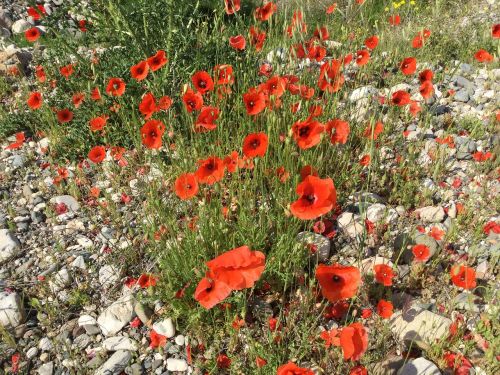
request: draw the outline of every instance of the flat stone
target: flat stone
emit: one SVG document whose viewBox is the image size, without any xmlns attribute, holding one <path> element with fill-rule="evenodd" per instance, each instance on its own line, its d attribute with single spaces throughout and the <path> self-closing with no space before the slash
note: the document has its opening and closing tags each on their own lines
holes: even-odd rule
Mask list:
<svg viewBox="0 0 500 375">
<path fill-rule="evenodd" d="M 11 329 L 15 328 L 24 322 L 25 318 L 25 311 L 18 294 L 14 292 L 12 293 L 0 292 L 0 324 L 7 329 Z"/>
<path fill-rule="evenodd" d="M 83 327 L 88 335 L 96 335 L 101 333 L 101 331 L 98 324 L 96 319 L 93 317 L 89 315 L 83 315 L 79 317 L 78 321 L 78 325 L 79 327 Z"/>
<path fill-rule="evenodd" d="M 99 281 L 103 287 L 107 288 L 108 287 L 112 286 L 116 283 L 117 283 L 120 278 L 120 273 L 118 268 L 112 265 L 108 264 L 103 266 L 99 269 Z"/>
<path fill-rule="evenodd" d="M 58 271 L 52 280 L 50 281 L 49 286 L 52 292 L 56 293 L 60 291 L 71 284 L 71 277 L 67 269 L 66 268 L 62 268 L 62 269 Z"/>
<path fill-rule="evenodd" d="M 355 102 L 361 99 L 374 95 L 378 93 L 377 89 L 371 86 L 363 86 L 365 87 L 358 88 L 352 91 L 349 97 L 350 102 Z"/>
<path fill-rule="evenodd" d="M 168 318 L 165 319 L 157 322 L 153 324 L 153 329 L 158 333 L 168 338 L 172 338 L 175 334 L 175 328 L 173 324 L 172 319 Z"/>
<path fill-rule="evenodd" d="M 359 216 L 354 214 L 350 212 L 343 212 L 338 218 L 338 222 L 339 226 L 349 237 L 354 238 L 362 235 L 365 229 L 364 225 L 359 222 Z"/>
<path fill-rule="evenodd" d="M 24 32 L 32 27 L 32 25 L 27 21 L 23 19 L 16 20 L 18 21 L 13 22 L 11 29 L 14 34 L 19 34 Z"/>
<path fill-rule="evenodd" d="M 76 212 L 80 209 L 80 205 L 77 200 L 73 197 L 69 195 L 60 195 L 62 196 L 57 196 L 50 199 L 51 203 L 56 205 L 61 203 L 65 205 L 68 211 L 57 216 L 61 219 L 65 220 L 73 217 Z"/>
<path fill-rule="evenodd" d="M 54 370 L 54 365 L 52 361 L 47 363 L 46 363 L 39 367 L 37 371 L 38 374 L 41 375 L 52 375 Z"/>
<path fill-rule="evenodd" d="M 17 255 L 20 251 L 21 247 L 19 241 L 16 236 L 12 234 L 9 230 L 5 229 L 0 229 L 0 264 L 8 260 Z"/>
<path fill-rule="evenodd" d="M 385 215 L 386 217 L 387 210 L 386 206 L 382 204 L 378 203 L 377 203 L 368 207 L 366 211 L 366 218 L 373 223 L 377 223 L 384 219 Z"/>
<path fill-rule="evenodd" d="M 441 375 L 441 373 L 437 366 L 432 362 L 422 357 L 419 357 L 407 363 L 402 367 L 400 369 L 397 373 L 397 375 Z"/>
<path fill-rule="evenodd" d="M 132 356 L 131 352 L 126 350 L 118 350 L 96 371 L 95 375 L 117 375 L 121 373 L 125 368 L 131 360 Z"/>
<path fill-rule="evenodd" d="M 438 223 L 444 220 L 445 214 L 443 207 L 439 206 L 429 206 L 421 208 L 420 208 L 414 211 L 419 215 L 419 216 L 422 221 L 426 223 Z"/>
<path fill-rule="evenodd" d="M 102 346 L 105 350 L 110 351 L 126 350 L 133 351 L 138 351 L 138 345 L 136 341 L 128 337 L 122 336 L 115 336 L 107 338 L 103 341 Z"/>
<path fill-rule="evenodd" d="M 396 375 L 398 370 L 404 365 L 405 361 L 404 357 L 398 356 L 391 356 L 380 362 L 374 364 L 368 367 L 369 373 L 371 375 Z"/>
<path fill-rule="evenodd" d="M 125 325 L 131 321 L 134 313 L 134 307 L 135 301 L 133 295 L 127 295 L 120 298 L 104 310 L 98 317 L 97 321 L 101 330 L 105 336 L 109 336 L 114 335 L 120 331 Z"/>
<path fill-rule="evenodd" d="M 329 258 L 330 251 L 331 245 L 329 239 L 322 235 L 310 232 L 300 232 L 297 236 L 297 241 L 306 245 L 313 245 L 315 251 L 311 251 L 312 255 L 316 257 L 319 262 L 326 262 Z"/>
</svg>

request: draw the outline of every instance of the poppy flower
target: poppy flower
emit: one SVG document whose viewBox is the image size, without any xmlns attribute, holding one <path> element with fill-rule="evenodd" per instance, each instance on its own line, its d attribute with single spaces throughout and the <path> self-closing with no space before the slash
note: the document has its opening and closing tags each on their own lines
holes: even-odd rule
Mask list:
<svg viewBox="0 0 500 375">
<path fill-rule="evenodd" d="M 238 35 L 229 38 L 229 43 L 232 48 L 240 51 L 245 49 L 246 45 L 246 41 L 243 35 Z"/>
<path fill-rule="evenodd" d="M 412 251 L 416 261 L 421 262 L 425 262 L 431 257 L 430 250 L 426 245 L 420 244 L 416 244 L 418 245 L 413 246 Z"/>
<path fill-rule="evenodd" d="M 361 323 L 353 323 L 348 326 L 343 328 L 342 329 L 340 335 L 340 346 L 342 347 L 344 360 L 358 361 L 367 349 L 368 345 L 368 335 L 366 330 Z"/>
<path fill-rule="evenodd" d="M 433 226 L 428 234 L 432 237 L 437 241 L 443 240 L 442 239 L 445 233 L 444 231 L 435 226 Z"/>
<path fill-rule="evenodd" d="M 343 266 L 338 264 L 334 264 L 329 266 L 321 264 L 316 268 L 316 278 L 321 286 L 322 295 L 331 302 L 335 302 L 340 300 L 354 297 L 357 293 L 361 281 L 361 277 L 359 269 L 353 266 Z"/>
<path fill-rule="evenodd" d="M 363 155 L 359 161 L 359 164 L 362 166 L 366 166 L 370 165 L 371 159 L 370 155 Z"/>
<path fill-rule="evenodd" d="M 275 98 L 279 98 L 284 94 L 286 87 L 286 83 L 284 79 L 278 76 L 272 76 L 274 77 L 268 79 L 264 85 L 267 91 L 270 96 L 274 96 Z"/>
<path fill-rule="evenodd" d="M 165 130 L 165 126 L 162 121 L 156 120 L 149 120 L 142 126 L 140 132 L 141 132 L 142 142 L 147 148 L 154 149 L 159 149 L 162 145 L 162 137 Z"/>
<path fill-rule="evenodd" d="M 220 180 L 224 177 L 224 165 L 223 161 L 219 158 L 215 156 L 212 156 L 206 159 L 198 161 L 199 167 L 195 173 L 199 183 L 212 185 Z"/>
<path fill-rule="evenodd" d="M 432 70 L 428 69 L 426 69 L 419 73 L 419 79 L 420 83 L 424 83 L 426 81 L 432 81 L 434 75 L 433 74 Z"/>
<path fill-rule="evenodd" d="M 197 71 L 192 77 L 192 82 L 196 90 L 202 94 L 202 95 L 209 91 L 212 91 L 214 87 L 214 83 L 210 75 L 205 71 Z"/>
<path fill-rule="evenodd" d="M 75 93 L 72 97 L 72 101 L 75 108 L 79 108 L 79 107 L 83 102 L 85 98 L 85 94 L 83 93 Z"/>
<path fill-rule="evenodd" d="M 32 92 L 27 100 L 27 104 L 31 109 L 35 110 L 40 108 L 43 102 L 41 93 L 37 92 Z"/>
<path fill-rule="evenodd" d="M 26 139 L 24 132 L 19 132 L 15 134 L 16 141 L 7 146 L 6 149 L 11 150 L 20 148 L 24 143 Z"/>
<path fill-rule="evenodd" d="M 376 48 L 379 42 L 379 38 L 375 35 L 370 37 L 364 40 L 366 41 L 364 42 L 366 47 L 372 50 Z"/>
<path fill-rule="evenodd" d="M 37 65 L 35 69 L 36 73 L 35 73 L 37 78 L 40 83 L 44 83 L 46 80 L 46 75 L 44 69 L 41 65 Z"/>
<path fill-rule="evenodd" d="M 146 274 L 142 274 L 137 281 L 137 284 L 143 289 L 151 287 L 156 285 L 157 281 L 157 279 L 154 275 L 144 273 Z"/>
<path fill-rule="evenodd" d="M 356 64 L 359 66 L 363 66 L 365 65 L 369 62 L 370 56 L 369 52 L 366 50 L 360 50 L 356 52 Z"/>
<path fill-rule="evenodd" d="M 371 139 L 376 140 L 378 137 L 383 131 L 383 126 L 382 122 L 378 121 L 373 125 L 368 125 L 364 132 L 364 137 Z"/>
<path fill-rule="evenodd" d="M 296 121 L 292 127 L 293 136 L 299 148 L 304 149 L 308 149 L 320 143 L 321 139 L 321 135 L 324 130 L 324 126 L 319 122 L 313 119 L 308 118 L 304 121 Z"/>
<path fill-rule="evenodd" d="M 488 63 L 493 61 L 494 59 L 494 57 L 485 50 L 483 49 L 479 49 L 474 55 L 474 57 L 478 62 L 483 63 Z"/>
<path fill-rule="evenodd" d="M 412 100 L 410 102 L 409 109 L 410 113 L 414 116 L 416 116 L 421 110 L 422 109 L 418 101 Z"/>
<path fill-rule="evenodd" d="M 451 279 L 454 285 L 461 288 L 469 290 L 476 287 L 476 274 L 474 269 L 464 265 L 453 265 L 450 271 Z"/>
<path fill-rule="evenodd" d="M 89 151 L 88 155 L 88 159 L 92 161 L 94 163 L 100 163 L 105 159 L 106 155 L 106 150 L 104 146 L 95 146 Z"/>
<path fill-rule="evenodd" d="M 146 119 L 149 119 L 154 113 L 158 111 L 158 107 L 156 105 L 156 100 L 152 93 L 146 93 L 143 97 L 140 104 L 139 105 L 139 111 L 144 115 Z"/>
<path fill-rule="evenodd" d="M 246 108 L 247 114 L 253 116 L 258 114 L 263 111 L 266 107 L 266 99 L 265 94 L 261 92 L 256 90 L 255 88 L 251 88 L 243 95 L 243 99 Z"/>
<path fill-rule="evenodd" d="M 65 77 L 67 80 L 74 72 L 74 68 L 73 64 L 69 64 L 67 65 L 62 67 L 61 66 L 59 70 L 61 75 Z"/>
<path fill-rule="evenodd" d="M 326 10 L 326 14 L 331 14 L 335 11 L 337 7 L 337 3 L 333 3 L 333 4 L 327 7 Z"/>
<path fill-rule="evenodd" d="M 256 366 L 259 368 L 261 368 L 265 366 L 266 364 L 267 366 L 267 360 L 266 360 L 263 358 L 259 356 L 257 356 L 256 359 Z"/>
<path fill-rule="evenodd" d="M 496 24 L 492 26 L 492 37 L 497 39 L 500 38 L 500 24 Z"/>
<path fill-rule="evenodd" d="M 336 191 L 332 178 L 322 179 L 315 176 L 309 175 L 303 179 L 303 181 L 297 185 L 296 192 L 299 197 L 296 201 L 291 204 L 290 209 L 293 216 L 303 220 L 308 220 L 316 218 L 329 212 L 336 205 Z"/>
<path fill-rule="evenodd" d="M 318 45 L 314 45 L 316 46 L 311 46 L 308 50 L 308 58 L 315 61 L 320 62 L 325 58 L 327 52 L 325 48 Z"/>
<path fill-rule="evenodd" d="M 366 368 L 362 365 L 358 365 L 350 369 L 349 374 L 347 375 L 368 375 L 368 372 Z"/>
<path fill-rule="evenodd" d="M 250 158 L 258 157 L 263 157 L 267 151 L 268 143 L 268 138 L 266 134 L 262 132 L 258 133 L 253 133 L 246 136 L 243 142 L 243 154 Z"/>
<path fill-rule="evenodd" d="M 73 112 L 72 112 L 68 109 L 62 109 L 57 112 L 57 118 L 60 123 L 65 123 L 70 122 L 73 118 Z"/>
<path fill-rule="evenodd" d="M 28 42 L 35 42 L 39 38 L 41 34 L 38 28 L 37 27 L 33 27 L 25 31 L 25 37 Z"/>
<path fill-rule="evenodd" d="M 92 100 L 97 101 L 101 99 L 102 98 L 100 92 L 100 91 L 98 87 L 92 88 L 90 96 Z"/>
<path fill-rule="evenodd" d="M 417 61 L 414 57 L 408 57 L 403 60 L 400 64 L 400 69 L 404 75 L 410 75 L 415 73 L 416 69 L 416 65 Z"/>
<path fill-rule="evenodd" d="M 87 21 L 84 19 L 82 19 L 78 21 L 79 29 L 82 32 L 87 32 Z"/>
<path fill-rule="evenodd" d="M 205 106 L 207 107 L 202 107 L 197 119 L 195 123 L 195 131 L 200 132 L 204 132 L 216 129 L 217 124 L 216 126 L 215 122 L 219 116 L 219 108 L 214 107 Z"/>
<path fill-rule="evenodd" d="M 391 99 L 392 104 L 399 106 L 404 106 L 410 104 L 411 98 L 409 93 L 403 90 L 398 90 L 392 94 L 392 101 Z"/>
<path fill-rule="evenodd" d="M 257 20 L 262 21 L 267 21 L 277 9 L 277 5 L 271 2 L 267 2 L 267 3 L 260 7 L 257 7 L 255 11 L 255 16 Z"/>
<path fill-rule="evenodd" d="M 180 199 L 185 200 L 189 199 L 195 196 L 199 192 L 198 182 L 195 174 L 191 173 L 184 173 L 179 176 L 176 180 L 174 186 L 175 193 Z"/>
<path fill-rule="evenodd" d="M 201 109 L 203 105 L 203 98 L 201 93 L 200 92 L 196 92 L 191 89 L 188 89 L 183 96 L 183 100 L 186 110 L 190 113 Z"/>
<path fill-rule="evenodd" d="M 333 59 L 328 62 L 322 65 L 318 81 L 318 86 L 320 90 L 332 93 L 339 91 L 344 83 L 345 79 L 341 72 L 342 64 L 341 60 Z"/>
<path fill-rule="evenodd" d="M 231 365 L 231 359 L 225 354 L 219 354 L 216 359 L 216 363 L 218 368 L 225 369 L 230 367 Z"/>
<path fill-rule="evenodd" d="M 221 64 L 223 65 L 217 65 L 214 69 L 216 81 L 218 85 L 223 85 L 230 84 L 234 83 L 233 68 L 231 65 L 225 64 Z"/>
<path fill-rule="evenodd" d="M 263 272 L 265 267 L 265 255 L 259 251 L 253 251 L 247 246 L 242 246 L 228 251 L 220 255 L 207 263 L 209 269 L 213 276 L 227 284 L 233 290 L 239 290 L 253 287 Z"/>
<path fill-rule="evenodd" d="M 168 63 L 168 59 L 166 58 L 165 51 L 162 50 L 158 50 L 156 54 L 148 58 L 147 59 L 146 61 L 149 67 L 153 72 L 158 70 L 166 64 Z"/>
<path fill-rule="evenodd" d="M 250 36 L 250 44 L 254 47 L 257 52 L 261 51 L 266 38 L 266 32 L 262 31 L 261 31 L 253 26 L 251 26 L 249 30 Z"/>
<path fill-rule="evenodd" d="M 387 301 L 383 299 L 382 299 L 378 302 L 377 307 L 377 314 L 383 318 L 383 319 L 387 319 L 391 317 L 393 314 L 393 304 L 389 301 Z"/>
<path fill-rule="evenodd" d="M 108 83 L 107 87 L 106 88 L 106 94 L 118 97 L 123 95 L 124 94 L 126 85 L 124 81 L 120 78 L 111 78 Z"/>
<path fill-rule="evenodd" d="M 154 349 L 155 348 L 159 347 L 163 347 L 166 345 L 167 341 L 167 337 L 157 333 L 153 328 L 150 333 L 150 347 Z"/>
<path fill-rule="evenodd" d="M 144 80 L 147 76 L 149 72 L 149 67 L 147 61 L 141 61 L 135 65 L 130 68 L 130 72 L 132 77 L 138 81 L 140 81 Z"/>
<path fill-rule="evenodd" d="M 314 375 L 314 373 L 311 369 L 303 368 L 299 367 L 292 362 L 288 362 L 287 364 L 280 366 L 277 370 L 277 374 L 275 375 Z"/>
<path fill-rule="evenodd" d="M 166 111 L 171 107 L 172 103 L 172 99 L 168 96 L 163 96 L 159 99 L 158 104 L 158 108 L 162 110 Z"/>
<path fill-rule="evenodd" d="M 224 0 L 225 6 L 225 10 L 226 14 L 231 15 L 240 10 L 241 5 L 240 0 Z"/>
<path fill-rule="evenodd" d="M 232 151 L 230 155 L 226 156 L 224 159 L 224 164 L 229 173 L 234 173 L 240 166 L 241 162 L 237 151 Z"/>
<path fill-rule="evenodd" d="M 318 171 L 313 167 L 309 165 L 305 165 L 305 166 L 301 168 L 300 172 L 301 180 L 302 181 L 308 176 L 310 175 L 318 177 Z"/>
<path fill-rule="evenodd" d="M 27 14 L 35 20 L 35 21 L 40 19 L 42 16 L 47 14 L 44 5 L 40 4 L 35 8 L 30 6 L 27 10 Z"/>
<path fill-rule="evenodd" d="M 413 38 L 412 42 L 412 46 L 414 49 L 418 49 L 423 47 L 424 39 L 421 35 L 417 35 Z"/>
<path fill-rule="evenodd" d="M 400 16 L 398 15 L 391 15 L 388 19 L 389 24 L 392 26 L 396 26 L 400 24 L 401 20 Z"/>
<path fill-rule="evenodd" d="M 374 267 L 375 277 L 376 281 L 381 284 L 385 286 L 392 286 L 393 282 L 392 279 L 396 276 L 393 271 L 392 267 L 389 266 L 385 264 L 376 264 Z"/>
<path fill-rule="evenodd" d="M 108 116 L 102 115 L 104 116 L 99 116 L 94 118 L 89 121 L 90 129 L 93 132 L 102 130 L 106 125 L 108 118 Z"/>
<path fill-rule="evenodd" d="M 492 232 L 496 234 L 500 234 L 500 224 L 499 224 L 495 221 L 492 220 L 488 222 L 483 226 L 483 232 L 487 235 L 488 235 Z"/>
<path fill-rule="evenodd" d="M 350 131 L 349 123 L 338 119 L 334 119 L 326 123 L 326 130 L 331 136 L 330 140 L 332 144 L 345 144 L 349 135 Z"/>
<path fill-rule="evenodd" d="M 428 98 L 432 97 L 432 96 L 434 92 L 434 88 L 432 82 L 427 80 L 422 83 L 419 89 L 419 91 L 421 95 L 424 99 L 428 99 Z"/>
</svg>

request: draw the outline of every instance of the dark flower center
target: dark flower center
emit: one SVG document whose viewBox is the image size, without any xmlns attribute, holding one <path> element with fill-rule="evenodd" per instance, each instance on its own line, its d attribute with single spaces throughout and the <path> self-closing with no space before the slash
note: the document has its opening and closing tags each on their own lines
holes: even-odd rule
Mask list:
<svg viewBox="0 0 500 375">
<path fill-rule="evenodd" d="M 207 85 L 205 81 L 199 81 L 199 86 L 202 88 L 206 88 Z"/>
<path fill-rule="evenodd" d="M 258 148 L 258 147 L 260 144 L 259 140 L 255 139 L 256 140 L 253 140 L 251 144 L 254 149 Z"/>
<path fill-rule="evenodd" d="M 341 280 L 341 279 L 338 275 L 334 275 L 332 278 L 333 281 L 336 282 L 340 282 Z"/>
<path fill-rule="evenodd" d="M 308 202 L 313 203 L 314 203 L 314 202 L 316 198 L 314 195 L 310 194 L 306 196 L 305 197 L 305 198 Z"/>
<path fill-rule="evenodd" d="M 299 131 L 299 136 L 302 137 L 307 137 L 309 135 L 310 129 L 308 126 L 306 127 L 302 127 Z"/>
</svg>

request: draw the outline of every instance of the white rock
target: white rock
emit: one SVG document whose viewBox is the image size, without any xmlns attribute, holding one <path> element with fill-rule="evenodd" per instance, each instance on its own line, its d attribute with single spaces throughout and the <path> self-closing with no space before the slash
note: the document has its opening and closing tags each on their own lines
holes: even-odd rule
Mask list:
<svg viewBox="0 0 500 375">
<path fill-rule="evenodd" d="M 172 372 L 179 371 L 187 371 L 188 367 L 188 366 L 187 362 L 183 359 L 169 358 L 167 360 L 167 370 Z"/>
<path fill-rule="evenodd" d="M 183 346 L 185 342 L 185 337 L 182 335 L 177 335 L 175 339 L 175 343 L 180 346 Z"/>
<path fill-rule="evenodd" d="M 36 347 L 32 347 L 26 351 L 26 357 L 29 359 L 31 359 L 37 356 L 38 352 L 38 349 Z"/>
<path fill-rule="evenodd" d="M 77 243 L 81 246 L 85 248 L 91 248 L 93 245 L 93 241 L 87 237 L 83 236 L 79 236 L 78 238 L 77 236 Z"/>
<path fill-rule="evenodd" d="M 168 338 L 172 338 L 175 334 L 175 328 L 173 324 L 172 319 L 168 318 L 161 321 L 157 322 L 153 324 L 153 329 L 158 333 Z"/>
<path fill-rule="evenodd" d="M 120 298 L 104 310 L 98 317 L 97 321 L 104 335 L 108 336 L 117 334 L 126 324 L 130 322 L 133 316 L 135 299 L 132 295 L 127 295 Z"/>
<path fill-rule="evenodd" d="M 44 337 L 39 341 L 38 348 L 42 351 L 46 352 L 50 351 L 53 347 L 53 346 L 49 338 L 48 337 Z"/>
<path fill-rule="evenodd" d="M 4 326 L 7 329 L 15 328 L 23 322 L 25 318 L 25 312 L 19 297 L 17 293 L 12 293 L 0 292 L 0 325 Z"/>
<path fill-rule="evenodd" d="M 49 286 L 52 292 L 55 293 L 63 289 L 71 284 L 71 277 L 67 269 L 66 268 L 62 268 L 62 269 L 58 271 L 52 280 L 50 281 Z"/>
<path fill-rule="evenodd" d="M 443 207 L 439 206 L 428 206 L 415 210 L 416 213 L 419 214 L 421 220 L 426 223 L 437 223 L 441 222 L 444 218 L 445 217 L 445 213 Z"/>
<path fill-rule="evenodd" d="M 20 244 L 17 238 L 11 233 L 6 229 L 0 229 L 0 264 L 18 254 L 20 250 Z"/>
<path fill-rule="evenodd" d="M 355 102 L 361 99 L 366 98 L 370 96 L 378 93 L 377 89 L 371 86 L 363 86 L 365 87 L 358 88 L 352 91 L 349 97 L 350 102 Z"/>
<path fill-rule="evenodd" d="M 13 23 L 11 28 L 14 35 L 15 34 L 19 34 L 24 32 L 31 28 L 32 26 L 29 22 L 23 19 L 19 19 Z"/>
<path fill-rule="evenodd" d="M 69 195 L 60 195 L 62 196 L 57 196 L 50 199 L 50 202 L 56 205 L 59 204 L 63 203 L 66 207 L 67 208 L 67 212 L 63 213 L 58 216 L 60 220 L 66 220 L 72 218 L 77 211 L 79 210 L 80 206 L 80 205 L 76 199 Z"/>
<path fill-rule="evenodd" d="M 343 212 L 338 218 L 338 222 L 339 226 L 346 234 L 352 238 L 355 238 L 362 235 L 365 229 L 365 228 L 360 222 L 359 216 L 349 212 Z"/>
<path fill-rule="evenodd" d="M 53 375 L 54 365 L 52 361 L 47 363 L 46 363 L 39 367 L 37 371 L 38 374 L 41 375 Z"/>
<path fill-rule="evenodd" d="M 77 323 L 78 323 L 79 327 L 83 327 L 88 335 L 96 335 L 100 333 L 101 331 L 99 328 L 97 321 L 95 318 L 89 315 L 84 315 L 80 316 Z"/>
<path fill-rule="evenodd" d="M 432 362 L 422 357 L 419 357 L 407 363 L 402 367 L 398 370 L 397 375 L 440 375 L 441 373 L 437 366 Z"/>
<path fill-rule="evenodd" d="M 314 245 L 315 249 L 315 253 L 317 256 L 319 262 L 326 262 L 329 257 L 331 244 L 329 239 L 322 235 L 310 232 L 300 232 L 297 236 L 297 241 L 306 245 Z"/>
<path fill-rule="evenodd" d="M 138 346 L 136 341 L 128 337 L 122 336 L 116 336 L 114 337 L 110 337 L 104 340 L 102 346 L 105 350 L 110 351 L 125 350 L 134 351 L 138 351 Z"/>
<path fill-rule="evenodd" d="M 86 270 L 87 268 L 83 256 L 79 255 L 80 256 L 77 256 L 71 264 L 71 267 L 83 270 Z"/>
<path fill-rule="evenodd" d="M 103 265 L 99 270 L 99 281 L 103 287 L 109 287 L 115 284 L 119 280 L 120 276 L 119 269 L 116 267 L 112 265 Z"/>
<path fill-rule="evenodd" d="M 377 203 L 368 207 L 367 211 L 366 212 L 367 219 L 373 223 L 377 223 L 381 221 L 386 216 L 386 212 L 387 210 L 385 205 L 378 203 Z"/>
<path fill-rule="evenodd" d="M 114 353 L 95 373 L 97 375 L 117 375 L 121 373 L 125 368 L 128 364 L 132 357 L 131 352 L 126 350 L 119 350 Z"/>
</svg>

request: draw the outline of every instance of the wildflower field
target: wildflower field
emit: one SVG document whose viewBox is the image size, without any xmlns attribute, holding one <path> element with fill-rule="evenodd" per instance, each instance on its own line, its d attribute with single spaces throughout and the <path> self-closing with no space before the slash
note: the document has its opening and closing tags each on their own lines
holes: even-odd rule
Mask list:
<svg viewBox="0 0 500 375">
<path fill-rule="evenodd" d="M 500 373 L 499 275 L 500 243 L 500 167 L 497 156 L 500 143 L 500 4 L 494 0 L 91 0 L 6 1 L 0 9 L 0 352 L 0 374 L 149 374 L 406 375 L 467 374 L 492 375 Z"/>
</svg>

